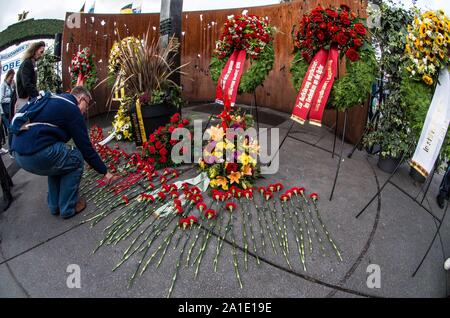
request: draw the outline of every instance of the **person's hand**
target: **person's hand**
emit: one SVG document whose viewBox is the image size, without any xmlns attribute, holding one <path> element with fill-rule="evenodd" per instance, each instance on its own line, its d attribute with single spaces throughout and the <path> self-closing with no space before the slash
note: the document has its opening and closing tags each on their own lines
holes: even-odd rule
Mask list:
<svg viewBox="0 0 450 318">
<path fill-rule="evenodd" d="M 104 176 L 104 180 L 109 184 L 110 184 L 114 181 L 117 180 L 118 176 L 113 174 L 109 172 L 107 172 Z"/>
</svg>

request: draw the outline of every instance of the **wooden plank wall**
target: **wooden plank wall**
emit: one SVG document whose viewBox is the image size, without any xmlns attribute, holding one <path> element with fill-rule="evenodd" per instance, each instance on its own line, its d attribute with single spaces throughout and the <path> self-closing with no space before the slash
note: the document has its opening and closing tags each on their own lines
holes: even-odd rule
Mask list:
<svg viewBox="0 0 450 318">
<path fill-rule="evenodd" d="M 264 87 L 259 87 L 256 93 L 258 105 L 265 106 L 285 112 L 291 112 L 297 95 L 291 81 L 289 70 L 292 59 L 293 45 L 291 35 L 292 26 L 297 23 L 302 14 L 316 7 L 319 3 L 324 6 L 337 6 L 345 4 L 364 17 L 367 0 L 301 0 L 290 3 L 256 7 L 205 11 L 183 12 L 182 30 L 183 30 L 181 55 L 183 63 L 190 63 L 184 70 L 189 76 L 182 76 L 183 96 L 189 102 L 208 101 L 213 101 L 215 96 L 215 86 L 210 78 L 208 66 L 213 49 L 228 15 L 241 13 L 243 9 L 248 9 L 249 13 L 269 17 L 272 25 L 278 29 L 275 39 L 275 62 L 274 67 L 264 83 Z M 114 32 L 117 27 L 121 38 L 130 35 L 141 36 L 149 29 L 153 38 L 157 38 L 159 29 L 159 13 L 151 14 L 124 15 L 118 14 L 82 14 L 81 28 L 73 29 L 65 28 L 63 35 L 63 69 L 68 70 L 72 56 L 79 49 L 87 46 L 91 48 L 96 57 L 99 79 L 105 79 L 107 72 L 107 63 L 110 49 L 119 36 Z M 346 138 L 354 143 L 364 131 L 366 111 L 366 107 L 354 107 L 350 112 L 350 128 Z M 91 110 L 90 115 L 100 114 L 107 111 L 106 102 L 110 92 L 104 83 L 93 92 L 97 103 L 95 108 Z M 326 111 L 324 122 L 328 125 L 334 124 L 335 111 Z M 251 96 L 247 94 L 238 97 L 238 103 L 251 103 Z M 63 72 L 63 82 L 66 89 L 70 86 L 69 72 Z"/>
</svg>

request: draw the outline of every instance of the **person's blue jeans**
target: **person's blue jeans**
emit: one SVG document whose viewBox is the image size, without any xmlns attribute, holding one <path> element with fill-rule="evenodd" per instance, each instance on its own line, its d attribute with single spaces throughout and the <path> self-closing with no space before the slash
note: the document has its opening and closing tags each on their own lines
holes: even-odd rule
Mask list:
<svg viewBox="0 0 450 318">
<path fill-rule="evenodd" d="M 62 143 L 56 143 L 32 155 L 24 156 L 14 152 L 15 159 L 18 165 L 25 170 L 34 174 L 48 176 L 48 205 L 51 212 L 54 215 L 60 214 L 63 218 L 68 218 L 75 215 L 75 209 L 78 198 L 78 191 L 83 171 L 84 164 L 84 160 L 80 151 L 61 142 Z"/>
</svg>

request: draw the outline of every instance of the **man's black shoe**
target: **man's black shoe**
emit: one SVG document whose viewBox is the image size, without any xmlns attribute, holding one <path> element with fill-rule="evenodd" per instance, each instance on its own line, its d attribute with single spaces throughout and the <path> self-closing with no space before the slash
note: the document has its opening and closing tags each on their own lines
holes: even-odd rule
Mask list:
<svg viewBox="0 0 450 318">
<path fill-rule="evenodd" d="M 445 205 L 445 196 L 442 196 L 439 194 L 436 199 L 437 199 L 437 203 L 439 207 L 439 208 L 443 209 Z"/>
</svg>

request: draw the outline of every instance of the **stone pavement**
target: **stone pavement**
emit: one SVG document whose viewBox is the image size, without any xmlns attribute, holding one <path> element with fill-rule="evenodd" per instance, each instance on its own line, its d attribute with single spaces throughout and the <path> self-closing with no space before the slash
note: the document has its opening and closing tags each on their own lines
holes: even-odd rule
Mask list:
<svg viewBox="0 0 450 318">
<path fill-rule="evenodd" d="M 443 260 L 450 256 L 450 217 L 445 219 L 438 237 L 425 261 L 415 277 L 411 277 L 432 239 L 437 227 L 435 219 L 407 196 L 422 198 L 422 186 L 414 184 L 408 175 L 408 166 L 403 166 L 394 178 L 393 185 L 389 184 L 359 219 L 354 218 L 389 176 L 377 168 L 375 156 L 368 155 L 363 151 L 356 151 L 351 160 L 346 157 L 352 146 L 345 143 L 343 161 L 333 201 L 328 201 L 338 158 L 331 155 L 334 134 L 327 129 L 308 125 L 302 126 L 296 124 L 294 136 L 302 140 L 287 139 L 280 153 L 280 168 L 278 173 L 258 181 L 257 186 L 279 181 L 288 186 L 305 186 L 308 192 L 316 192 L 320 195 L 319 207 L 324 221 L 343 253 L 343 262 L 339 262 L 331 252 L 325 257 L 316 252 L 307 256 L 307 272 L 303 271 L 299 261 L 292 262 L 292 269 L 288 268 L 282 257 L 266 253 L 258 266 L 255 256 L 250 256 L 248 271 L 241 268 L 243 288 L 239 288 L 235 275 L 230 242 L 225 242 L 217 273 L 213 271 L 214 244 L 209 244 L 199 276 L 194 280 L 193 269 L 182 267 L 172 297 L 202 297 L 444 297 L 449 294 L 448 274 L 443 270 Z M 101 240 L 103 229 L 110 223 L 104 222 L 92 228 L 87 224 L 80 224 L 86 215 L 98 208 L 91 203 L 83 214 L 69 220 L 63 220 L 50 214 L 46 206 L 46 178 L 15 169 L 13 162 L 4 155 L 3 159 L 14 176 L 14 202 L 9 210 L 0 214 L 0 297 L 165 297 L 178 259 L 178 251 L 171 248 L 159 269 L 152 267 L 128 289 L 128 280 L 136 268 L 137 260 L 132 259 L 116 272 L 111 271 L 130 242 L 104 247 L 94 254 L 92 252 Z M 282 138 L 290 125 L 289 115 L 259 107 L 261 127 L 278 127 Z M 425 207 L 438 218 L 442 218 L 444 211 L 437 207 L 434 199 L 442 176 L 436 176 L 424 201 Z M 211 104 L 187 107 L 183 113 L 194 119 L 207 119 L 211 111 L 217 112 Z M 66 284 L 69 264 L 78 264 L 81 270 L 81 289 L 69 289 Z M 368 268 L 370 264 L 379 265 L 381 272 L 381 289 L 372 289 L 367 286 Z M 113 115 L 92 118 L 89 123 L 109 127 Z M 238 258 L 242 265 L 243 251 L 238 248 Z M 192 169 L 185 177 L 196 175 Z M 295 240 L 290 238 L 290 245 L 295 247 Z M 242 248 L 242 241 L 236 243 Z"/>
</svg>

